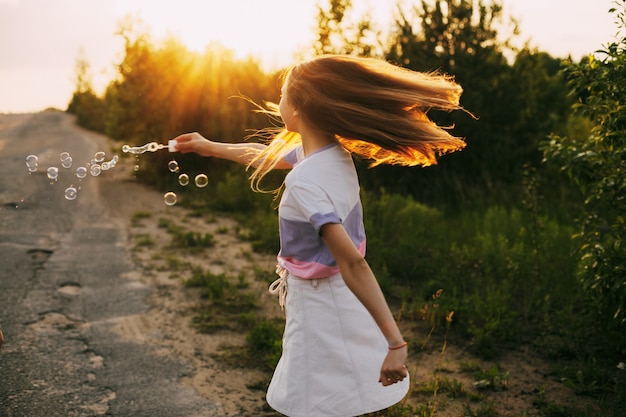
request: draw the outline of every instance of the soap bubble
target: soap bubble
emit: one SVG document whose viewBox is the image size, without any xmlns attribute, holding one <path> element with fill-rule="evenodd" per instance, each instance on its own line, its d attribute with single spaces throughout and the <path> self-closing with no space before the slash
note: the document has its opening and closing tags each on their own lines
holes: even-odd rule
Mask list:
<svg viewBox="0 0 626 417">
<path fill-rule="evenodd" d="M 68 158 L 70 158 L 70 154 L 67 152 L 62 152 L 60 155 L 60 160 L 63 161 Z"/>
<path fill-rule="evenodd" d="M 94 156 L 95 162 L 99 163 L 103 161 L 105 157 L 105 152 L 99 151 L 100 152 L 96 152 Z"/>
<path fill-rule="evenodd" d="M 26 156 L 26 164 L 28 168 L 37 167 L 38 165 L 38 157 L 35 155 L 31 155 L 33 154 Z"/>
<path fill-rule="evenodd" d="M 71 186 L 67 188 L 66 187 L 64 194 L 65 198 L 68 200 L 74 200 L 77 196 L 77 189 L 72 186 Z"/>
<path fill-rule="evenodd" d="M 110 163 L 105 161 L 101 163 L 101 170 L 109 170 L 111 166 L 110 167 Z"/>
<path fill-rule="evenodd" d="M 72 158 L 68 155 L 67 158 L 63 159 L 61 163 L 64 168 L 69 168 L 71 167 L 73 162 Z"/>
<path fill-rule="evenodd" d="M 49 167 L 47 171 L 47 175 L 50 180 L 57 180 L 58 178 L 58 168 L 56 167 Z"/>
<path fill-rule="evenodd" d="M 189 177 L 187 174 L 183 173 L 184 174 L 180 174 L 178 180 L 180 185 L 183 186 L 187 186 L 189 183 Z"/>
<path fill-rule="evenodd" d="M 135 172 L 139 171 L 140 167 L 139 168 L 139 164 L 135 164 L 133 168 Z"/>
<path fill-rule="evenodd" d="M 78 178 L 82 179 L 86 177 L 87 173 L 87 168 L 83 166 L 79 166 L 81 167 L 77 167 L 76 170 L 75 174 Z"/>
<path fill-rule="evenodd" d="M 177 201 L 177 195 L 173 192 L 168 192 L 164 194 L 164 201 L 166 205 L 171 206 L 175 205 Z"/>
<path fill-rule="evenodd" d="M 90 174 L 95 177 L 100 175 L 101 171 L 101 166 L 98 164 L 94 164 L 90 166 Z"/>
<path fill-rule="evenodd" d="M 30 173 L 36 172 L 38 167 L 38 157 L 35 155 L 28 155 L 26 158 L 26 164 Z"/>
<path fill-rule="evenodd" d="M 204 174 L 198 174 L 195 178 L 195 185 L 200 188 L 207 186 L 208 182 L 208 177 Z"/>
<path fill-rule="evenodd" d="M 122 150 L 124 153 L 128 153 L 129 152 L 131 148 L 130 146 L 125 144 L 125 145 L 122 146 Z"/>
<path fill-rule="evenodd" d="M 168 168 L 170 172 L 175 173 L 177 173 L 179 170 L 179 166 L 177 162 L 178 161 L 172 160 L 168 163 Z"/>
</svg>

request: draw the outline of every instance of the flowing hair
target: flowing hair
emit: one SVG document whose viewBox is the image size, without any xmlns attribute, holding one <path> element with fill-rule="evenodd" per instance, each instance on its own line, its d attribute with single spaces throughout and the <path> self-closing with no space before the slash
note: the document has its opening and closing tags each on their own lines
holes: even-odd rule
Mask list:
<svg viewBox="0 0 626 417">
<path fill-rule="evenodd" d="M 285 75 L 287 98 L 305 123 L 321 133 L 333 136 L 345 149 L 370 161 L 370 165 L 391 164 L 410 166 L 437 164 L 436 156 L 465 148 L 465 142 L 460 138 L 452 136 L 446 128 L 439 126 L 428 118 L 427 112 L 432 109 L 450 111 L 462 109 L 459 102 L 463 90 L 450 76 L 434 73 L 416 72 L 396 66 L 382 60 L 344 55 L 323 55 L 292 67 Z M 256 167 L 251 176 L 253 188 L 258 190 L 258 184 L 267 173 L 277 165 L 281 157 L 300 143 L 300 135 L 278 128 L 262 130 L 266 139 L 272 139 L 268 147 L 250 163 Z M 268 104 L 267 108 L 259 111 L 275 116 L 279 116 L 277 105 Z"/>
</svg>

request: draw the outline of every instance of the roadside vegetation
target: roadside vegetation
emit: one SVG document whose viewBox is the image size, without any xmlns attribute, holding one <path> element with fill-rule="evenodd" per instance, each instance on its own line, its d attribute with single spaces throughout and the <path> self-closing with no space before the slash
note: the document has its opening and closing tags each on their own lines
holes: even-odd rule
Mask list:
<svg viewBox="0 0 626 417">
<path fill-rule="evenodd" d="M 534 49 L 511 47 L 517 33 L 515 22 L 503 22 L 503 2 L 458 0 L 413 2 L 415 7 L 399 10 L 390 38 L 385 40 L 367 16 L 352 17 L 350 0 L 320 2 L 318 39 L 311 49 L 313 53 L 353 53 L 380 57 L 416 70 L 438 70 L 454 75 L 465 91 L 461 102 L 469 112 L 432 115 L 468 141 L 467 150 L 441 158 L 437 166 L 426 168 L 367 167 L 366 161 L 358 161 L 368 237 L 368 258 L 402 325 L 412 333 L 411 347 L 416 359 L 424 352 L 437 351 L 443 365 L 426 380 L 416 382 L 407 401 L 375 416 L 441 416 L 441 402 L 459 402 L 459 416 L 594 416 L 620 417 L 626 407 L 626 256 L 626 113 L 624 109 L 626 56 L 626 0 L 617 0 L 611 12 L 617 23 L 618 36 L 578 63 Z M 83 125 L 104 133 L 121 144 L 139 145 L 193 130 L 220 140 L 239 140 L 267 123 L 246 100 L 231 97 L 241 93 L 257 103 L 278 100 L 278 74 L 266 74 L 253 59 L 240 61 L 220 45 L 210 45 L 203 54 L 190 51 L 175 39 L 156 44 L 137 21 L 122 22 L 118 31 L 127 46 L 116 77 L 101 98 L 90 88 L 88 63 L 78 62 L 77 88 L 68 109 Z M 181 204 L 200 217 L 226 213 L 239 221 L 241 229 L 228 231 L 251 242 L 255 251 L 274 254 L 278 248 L 274 195 L 252 193 L 243 168 L 226 162 L 203 159 L 193 155 L 175 156 L 188 174 L 205 173 L 211 178 L 209 188 L 180 187 L 167 169 L 168 153 L 157 153 L 139 159 L 139 178 L 159 189 L 176 189 Z M 272 369 L 280 352 L 281 322 L 258 317 L 258 301 L 248 287 L 250 279 L 271 280 L 266 271 L 255 271 L 254 277 L 211 273 L 171 257 L 168 265 L 187 285 L 203 289 L 194 323 L 200 332 L 243 331 L 247 334 L 246 364 Z M 580 401 L 561 403 L 547 397 L 541 385 L 533 389 L 533 412 L 509 415 L 493 394 L 507 390 L 512 370 L 473 362 L 461 364 L 464 373 L 474 381 L 470 384 L 447 376 L 445 365 L 446 348 L 451 340 L 463 345 L 478 359 L 495 361 L 522 346 L 551 365 L 542 371 Z M 171 236 L 173 248 L 200 252 L 214 244 L 216 237 L 162 221 L 162 226 Z M 137 247 L 154 245 L 152 238 L 136 234 Z M 131 221 L 138 226 L 150 215 L 138 212 Z M 268 190 L 278 186 L 283 178 L 279 175 L 268 182 Z"/>
</svg>

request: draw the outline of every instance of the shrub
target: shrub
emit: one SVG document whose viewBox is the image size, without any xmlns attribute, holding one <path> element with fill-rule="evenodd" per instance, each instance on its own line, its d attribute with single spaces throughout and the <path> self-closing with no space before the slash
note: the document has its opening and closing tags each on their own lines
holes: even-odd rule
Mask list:
<svg viewBox="0 0 626 417">
<path fill-rule="evenodd" d="M 232 287 L 229 277 L 225 274 L 215 274 L 205 271 L 200 268 L 194 268 L 192 272 L 192 276 L 184 282 L 185 286 L 202 288 L 204 296 L 212 300 L 220 300 L 224 298 L 224 296 Z"/>
<path fill-rule="evenodd" d="M 616 8 L 611 10 L 615 15 L 619 30 L 617 40 L 607 45 L 605 50 L 589 56 L 578 64 L 569 64 L 565 70 L 569 84 L 578 100 L 574 107 L 578 114 L 590 119 L 593 125 L 589 136 L 582 139 L 578 138 L 553 136 L 545 143 L 543 148 L 546 159 L 566 172 L 581 191 L 585 205 L 584 213 L 579 220 L 578 238 L 580 274 L 585 288 L 594 298 L 596 310 L 604 317 L 613 317 L 620 324 L 622 335 L 626 321 L 626 247 L 623 240 L 626 235 L 626 223 L 624 214 L 626 210 L 626 114 L 624 105 L 626 89 L 623 79 L 626 68 L 626 36 L 626 0 L 615 1 Z M 626 350 L 626 338 L 621 338 L 622 350 Z"/>
<path fill-rule="evenodd" d="M 407 284 L 414 283 L 425 275 L 434 273 L 432 261 L 437 254 L 441 240 L 437 238 L 437 232 L 434 227 L 442 218 L 441 214 L 436 210 L 417 202 L 411 197 L 388 193 L 383 190 L 379 193 L 363 193 L 364 214 L 368 251 L 367 257 L 382 285 L 391 278 L 395 281 Z"/>
<path fill-rule="evenodd" d="M 280 357 L 282 350 L 282 330 L 281 326 L 269 320 L 264 319 L 257 322 L 253 329 L 248 334 L 246 340 L 251 357 L 256 357 L 260 359 L 262 364 L 270 370 L 274 369 Z"/>
<path fill-rule="evenodd" d="M 579 296 L 572 258 L 571 227 L 564 226 L 549 218 L 515 208 L 491 207 L 484 211 L 467 211 L 455 216 L 445 215 L 408 197 L 383 192 L 378 195 L 365 194 L 363 198 L 368 239 L 368 259 L 385 292 L 399 295 L 407 305 L 408 318 L 416 318 L 425 301 L 437 288 L 443 288 L 448 297 L 442 302 L 442 311 L 454 310 L 463 333 L 471 337 L 475 351 L 487 357 L 496 355 L 503 342 L 521 341 L 522 337 L 531 338 L 541 333 L 545 327 L 554 327 L 555 312 L 572 310 Z"/>
</svg>

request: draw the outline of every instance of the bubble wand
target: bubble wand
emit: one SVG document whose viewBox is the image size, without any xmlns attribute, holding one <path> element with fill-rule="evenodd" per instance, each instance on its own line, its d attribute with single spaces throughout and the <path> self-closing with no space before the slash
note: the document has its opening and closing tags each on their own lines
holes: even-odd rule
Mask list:
<svg viewBox="0 0 626 417">
<path fill-rule="evenodd" d="M 128 145 L 123 145 L 122 150 L 124 153 L 137 154 L 142 154 L 146 152 L 155 152 L 159 150 L 167 148 L 171 152 L 176 152 L 176 140 L 169 140 L 167 145 L 158 143 L 154 141 L 146 144 L 142 146 L 138 146 L 132 147 Z"/>
</svg>

